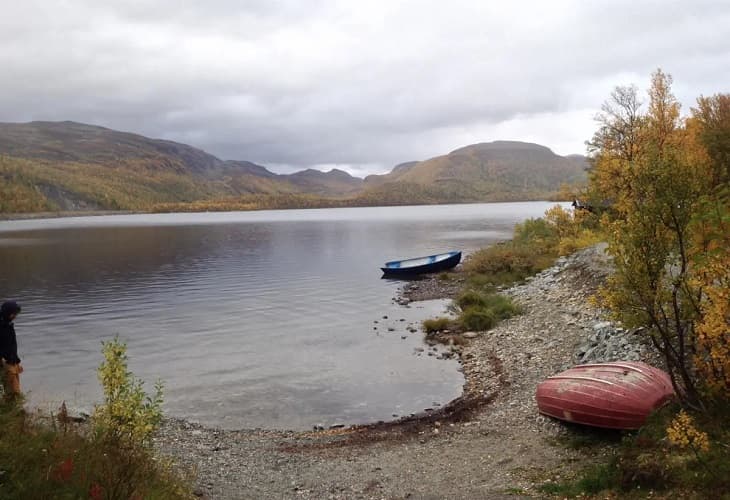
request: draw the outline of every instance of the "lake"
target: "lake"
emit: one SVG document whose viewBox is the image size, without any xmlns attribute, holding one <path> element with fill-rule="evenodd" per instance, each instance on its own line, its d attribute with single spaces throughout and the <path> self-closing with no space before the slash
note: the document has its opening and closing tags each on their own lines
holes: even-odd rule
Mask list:
<svg viewBox="0 0 730 500">
<path fill-rule="evenodd" d="M 101 360 L 101 341 L 118 336 L 128 344 L 131 370 L 151 387 L 157 378 L 164 380 L 166 414 L 227 428 L 278 428 L 305 429 L 317 425 L 350 424 L 389 419 L 446 403 L 460 394 L 463 377 L 455 360 L 438 360 L 418 351 L 424 345 L 422 332 L 411 333 L 406 329 L 442 312 L 445 301 L 431 301 L 404 307 L 394 303 L 400 282 L 382 279 L 379 268 L 385 261 L 461 249 L 468 252 L 510 236 L 514 223 L 543 214 L 550 202 L 511 203 L 183 214 L 123 215 L 0 222 L 0 298 L 18 299 L 24 311 L 15 323 L 25 372 L 21 382 L 35 404 L 56 408 L 62 399 L 73 407 L 90 408 L 101 395 L 95 371 Z"/>
</svg>

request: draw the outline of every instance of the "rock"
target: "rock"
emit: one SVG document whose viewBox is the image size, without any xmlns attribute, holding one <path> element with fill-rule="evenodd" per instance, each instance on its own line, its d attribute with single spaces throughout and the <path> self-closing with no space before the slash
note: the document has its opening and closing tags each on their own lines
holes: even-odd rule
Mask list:
<svg viewBox="0 0 730 500">
<path fill-rule="evenodd" d="M 597 323 L 592 326 L 593 330 L 600 330 L 611 327 L 611 322 L 607 321 L 603 321 Z"/>
</svg>

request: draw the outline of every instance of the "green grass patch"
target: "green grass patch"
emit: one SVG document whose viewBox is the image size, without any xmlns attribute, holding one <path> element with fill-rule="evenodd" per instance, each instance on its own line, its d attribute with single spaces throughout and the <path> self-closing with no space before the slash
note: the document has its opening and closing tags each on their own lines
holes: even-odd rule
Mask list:
<svg viewBox="0 0 730 500">
<path fill-rule="evenodd" d="M 616 481 L 616 468 L 612 465 L 597 465 L 586 468 L 583 472 L 581 478 L 573 482 L 551 482 L 540 485 L 537 489 L 542 493 L 554 496 L 572 498 L 587 495 L 595 495 L 604 491 L 611 490 Z"/>
<path fill-rule="evenodd" d="M 461 311 L 458 321 L 462 328 L 466 330 L 477 330 L 482 331 L 491 329 L 502 320 L 506 319 L 520 313 L 521 309 L 508 297 L 494 292 L 473 290 L 466 290 L 460 294 L 455 301 Z"/>
<path fill-rule="evenodd" d="M 452 319 L 444 317 L 429 319 L 423 321 L 422 325 L 424 330 L 428 333 L 434 333 L 448 329 L 452 323 Z"/>
<path fill-rule="evenodd" d="M 465 330 L 475 330 L 482 331 L 492 329 L 497 324 L 497 320 L 493 313 L 489 310 L 484 310 L 476 308 L 469 308 L 462 313 L 459 319 L 460 323 Z"/>
<path fill-rule="evenodd" d="M 670 405 L 654 413 L 638 432 L 624 435 L 620 443 L 605 463 L 586 467 L 574 481 L 542 484 L 540 491 L 545 494 L 563 497 L 573 497 L 609 492 L 617 498 L 645 498 L 647 491 L 661 492 L 661 498 L 707 498 L 730 499 L 730 430 L 727 425 L 730 415 L 728 408 L 713 408 L 705 413 L 693 415 L 697 428 L 709 435 L 710 449 L 705 451 L 688 448 L 682 449 L 669 443 L 666 430 L 679 410 L 676 405 Z M 618 437 L 601 432 L 593 433 L 587 430 L 564 439 L 566 446 L 592 454 L 597 446 L 614 442 Z"/>
<path fill-rule="evenodd" d="M 557 226 L 542 218 L 527 220 L 515 226 L 512 240 L 496 244 L 473 253 L 465 263 L 464 268 L 473 284 L 497 286 L 510 284 L 522 281 L 529 276 L 533 275 L 550 266 L 559 255 L 560 237 Z"/>
</svg>

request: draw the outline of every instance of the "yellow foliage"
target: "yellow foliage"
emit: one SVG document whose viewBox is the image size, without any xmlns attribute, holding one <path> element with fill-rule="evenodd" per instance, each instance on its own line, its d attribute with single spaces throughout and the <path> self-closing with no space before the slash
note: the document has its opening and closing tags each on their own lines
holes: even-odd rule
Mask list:
<svg viewBox="0 0 730 500">
<path fill-rule="evenodd" d="M 704 408 L 705 389 L 712 388 L 716 395 L 728 396 L 728 375 L 730 371 L 730 348 L 728 340 L 728 256 L 729 196 L 721 194 L 727 179 L 726 172 L 730 141 L 730 104 L 723 96 L 699 100 L 700 108 L 691 119 L 681 120 L 680 107 L 671 90 L 672 78 L 659 70 L 652 75 L 647 113 L 640 112 L 634 86 L 611 96 L 617 101 L 603 107 L 614 112 L 604 116 L 603 126 L 596 135 L 590 192 L 607 206 L 600 223 L 609 238 L 609 249 L 617 269 L 601 293 L 605 305 L 627 326 L 646 326 L 654 344 L 665 357 L 672 376 L 681 387 L 684 402 L 696 408 Z M 562 214 L 553 214 L 558 227 L 568 227 Z"/>
<path fill-rule="evenodd" d="M 697 349 L 695 361 L 698 371 L 705 380 L 708 389 L 714 396 L 730 397 L 730 245 L 730 241 L 725 241 L 726 246 L 714 248 L 698 271 L 698 275 L 694 283 L 696 287 L 701 287 L 704 295 L 700 304 L 700 317 L 696 328 L 697 340 Z M 730 235 L 726 234 L 726 240 L 730 240 Z"/>
<path fill-rule="evenodd" d="M 575 210 L 571 211 L 563 209 L 561 205 L 555 205 L 546 211 L 545 216 L 546 221 L 554 226 L 557 232 L 559 240 L 558 247 L 558 255 L 568 255 L 581 249 L 595 244 L 603 240 L 603 236 L 589 227 L 595 223 L 596 216 L 585 210 Z"/>
<path fill-rule="evenodd" d="M 133 447 L 149 445 L 152 434 L 160 423 L 162 416 L 162 386 L 160 382 L 156 384 L 154 396 L 147 396 L 142 387 L 143 383 L 133 377 L 127 366 L 126 344 L 116 339 L 103 343 L 104 362 L 99 366 L 98 374 L 103 390 L 105 399 L 104 404 L 96 406 L 93 419 L 98 431 L 114 440 Z"/>
<path fill-rule="evenodd" d="M 693 418 L 682 409 L 667 429 L 667 437 L 672 444 L 681 448 L 691 448 L 696 451 L 701 451 L 705 452 L 709 451 L 710 446 L 708 434 L 699 430 L 695 426 Z"/>
</svg>

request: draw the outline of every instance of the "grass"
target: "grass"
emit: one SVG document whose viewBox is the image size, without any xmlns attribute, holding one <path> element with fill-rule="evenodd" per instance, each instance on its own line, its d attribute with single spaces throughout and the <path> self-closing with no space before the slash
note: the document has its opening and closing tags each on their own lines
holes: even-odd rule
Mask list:
<svg viewBox="0 0 730 500">
<path fill-rule="evenodd" d="M 502 320 L 520 313 L 521 308 L 512 302 L 510 298 L 491 291 L 467 290 L 460 294 L 454 303 L 458 306 L 459 316 L 455 319 L 443 317 L 425 320 L 422 325 L 427 334 L 431 334 L 448 330 L 456 332 L 462 332 L 470 330 L 483 331 L 491 329 Z"/>
<path fill-rule="evenodd" d="M 498 288 L 521 282 L 552 265 L 556 258 L 565 251 L 571 252 L 594 243 L 599 239 L 588 223 L 594 221 L 578 220 L 570 213 L 557 206 L 548 211 L 545 218 L 529 219 L 515 226 L 513 239 L 480 250 L 470 255 L 463 266 L 466 277 L 465 287 L 455 301 L 458 317 L 455 321 L 446 318 L 428 319 L 423 324 L 424 329 L 429 335 L 446 329 L 460 331 L 474 330 L 484 331 L 492 329 L 501 321 L 521 313 L 521 308 L 508 297 L 497 293 Z M 439 275 L 440 280 L 450 280 L 448 273 Z"/>
<path fill-rule="evenodd" d="M 187 481 L 175 474 L 167 462 L 155 456 L 148 450 L 136 448 L 126 448 L 78 425 L 61 424 L 52 418 L 43 419 L 26 414 L 19 404 L 2 402 L 0 408 L 0 497 L 9 500 L 35 498 L 78 498 L 107 499 L 126 498 L 183 499 L 192 497 Z"/>
<path fill-rule="evenodd" d="M 449 318 L 443 317 L 439 317 L 441 318 L 429 319 L 423 321 L 422 325 L 426 333 L 433 333 L 442 331 L 448 329 L 452 325 L 453 321 Z"/>
<path fill-rule="evenodd" d="M 671 444 L 667 438 L 666 430 L 679 409 L 675 404 L 655 412 L 638 432 L 625 435 L 614 449 L 605 463 L 587 467 L 573 481 L 549 482 L 541 485 L 540 490 L 543 494 L 569 498 L 602 493 L 617 498 L 644 498 L 650 490 L 661 498 L 707 498 L 730 499 L 730 429 L 726 428 L 730 417 L 729 408 L 715 408 L 706 413 L 695 415 L 697 428 L 707 433 L 710 438 L 710 449 L 706 451 L 680 448 Z M 592 454 L 599 448 L 615 442 L 617 438 L 609 433 L 599 435 L 594 432 L 573 430 L 564 445 Z"/>
<path fill-rule="evenodd" d="M 516 225 L 512 240 L 496 244 L 473 253 L 464 264 L 464 269 L 468 275 L 469 285 L 478 287 L 510 285 L 522 281 L 526 278 L 533 275 L 550 266 L 559 255 L 560 241 L 561 237 L 557 225 L 551 223 L 545 218 L 527 220 L 521 224 Z"/>
<path fill-rule="evenodd" d="M 9 500 L 35 498 L 82 498 L 115 500 L 120 499 L 193 499 L 189 480 L 176 473 L 171 462 L 154 454 L 151 437 L 161 421 L 162 387 L 158 382 L 154 395 L 147 395 L 142 388 L 142 383 L 128 370 L 126 344 L 116 339 L 103 343 L 104 362 L 99 366 L 98 373 L 104 394 L 104 402 L 97 405 L 90 421 L 80 424 L 70 423 L 64 405 L 59 415 L 28 414 L 23 407 L 23 396 L 11 401 L 0 398 L 0 498 Z"/>
</svg>

